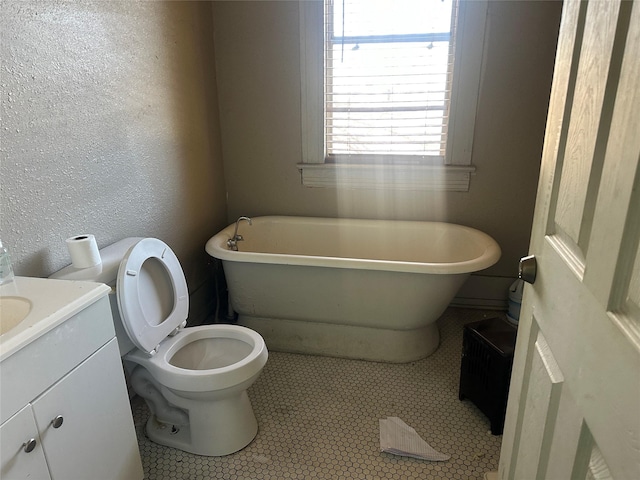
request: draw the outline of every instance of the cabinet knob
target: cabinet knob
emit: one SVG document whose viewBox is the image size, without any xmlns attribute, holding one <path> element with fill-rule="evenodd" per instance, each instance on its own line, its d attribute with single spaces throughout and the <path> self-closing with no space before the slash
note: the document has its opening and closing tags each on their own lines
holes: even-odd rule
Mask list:
<svg viewBox="0 0 640 480">
<path fill-rule="evenodd" d="M 58 415 L 51 421 L 51 425 L 56 429 L 62 426 L 64 419 L 62 415 Z"/>
<path fill-rule="evenodd" d="M 33 451 L 36 447 L 37 446 L 37 442 L 35 438 L 31 438 L 26 442 L 22 445 L 24 452 L 29 453 Z"/>
</svg>

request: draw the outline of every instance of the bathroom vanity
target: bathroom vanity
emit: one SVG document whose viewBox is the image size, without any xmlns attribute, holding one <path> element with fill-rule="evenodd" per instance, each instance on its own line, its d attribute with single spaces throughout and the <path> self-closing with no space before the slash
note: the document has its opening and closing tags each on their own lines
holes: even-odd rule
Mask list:
<svg viewBox="0 0 640 480">
<path fill-rule="evenodd" d="M 0 460 L 0 477 L 9 480 L 28 478 L 61 480 L 74 479 L 143 479 L 143 473 L 108 297 L 110 289 L 105 284 L 22 277 L 16 277 L 14 282 L 0 287 Z"/>
</svg>

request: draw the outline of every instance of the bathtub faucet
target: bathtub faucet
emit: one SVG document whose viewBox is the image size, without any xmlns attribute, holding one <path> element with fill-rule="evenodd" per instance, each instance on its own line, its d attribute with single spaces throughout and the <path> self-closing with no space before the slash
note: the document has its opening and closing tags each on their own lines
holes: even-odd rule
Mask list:
<svg viewBox="0 0 640 480">
<path fill-rule="evenodd" d="M 227 240 L 227 247 L 231 250 L 238 251 L 237 242 L 243 240 L 242 235 L 238 234 L 239 223 L 243 220 L 247 221 L 252 226 L 252 222 L 251 218 L 244 216 L 240 216 L 236 222 L 235 229 L 233 237 Z"/>
</svg>

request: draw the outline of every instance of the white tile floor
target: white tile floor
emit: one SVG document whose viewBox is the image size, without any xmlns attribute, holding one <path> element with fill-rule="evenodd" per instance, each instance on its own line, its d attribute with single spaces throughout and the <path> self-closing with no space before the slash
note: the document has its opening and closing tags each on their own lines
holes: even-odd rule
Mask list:
<svg viewBox="0 0 640 480">
<path fill-rule="evenodd" d="M 490 435 L 488 419 L 469 401 L 458 401 L 458 392 L 463 324 L 501 314 L 496 312 L 450 308 L 439 321 L 441 345 L 433 355 L 420 361 L 404 364 L 388 364 L 324 357 L 272 352 L 260 378 L 250 389 L 249 393 L 259 425 L 259 431 L 253 442 L 240 452 L 224 457 L 202 457 L 154 444 L 145 437 L 143 432 L 148 413 L 146 405 L 139 398 L 133 399 L 133 410 L 146 479 L 330 479 L 482 479 L 485 472 L 497 469 L 501 437 Z M 435 449 L 452 456 L 447 462 L 430 462 L 379 452 L 379 419 L 396 415 L 411 426 Z"/>
</svg>

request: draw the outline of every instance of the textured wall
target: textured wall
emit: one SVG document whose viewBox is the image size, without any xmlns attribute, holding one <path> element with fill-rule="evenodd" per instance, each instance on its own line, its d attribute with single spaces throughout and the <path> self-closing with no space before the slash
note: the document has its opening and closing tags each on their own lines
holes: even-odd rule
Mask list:
<svg viewBox="0 0 640 480">
<path fill-rule="evenodd" d="M 301 185 L 296 163 L 301 161 L 299 33 L 298 2 L 214 2 L 214 24 L 224 161 L 229 197 L 229 216 L 272 214 L 423 220 L 444 220 L 476 227 L 492 235 L 503 247 L 503 259 L 486 273 L 495 277 L 516 276 L 518 258 L 527 253 L 540 162 L 545 121 L 562 2 L 518 1 L 492 1 L 489 6 L 483 78 L 480 93 L 472 163 L 478 168 L 468 193 L 321 188 L 308 188 Z"/>
<path fill-rule="evenodd" d="M 46 276 L 71 262 L 64 240 L 74 234 L 94 233 L 100 248 L 126 236 L 152 236 L 164 240 L 176 251 L 183 265 L 192 291 L 205 281 L 207 257 L 203 250 L 205 241 L 226 224 L 226 201 L 219 142 L 213 49 L 211 6 L 208 2 L 61 1 L 51 0 L 44 2 L 8 0 L 1 2 L 2 96 L 0 237 L 11 250 L 17 275 Z"/>
</svg>

